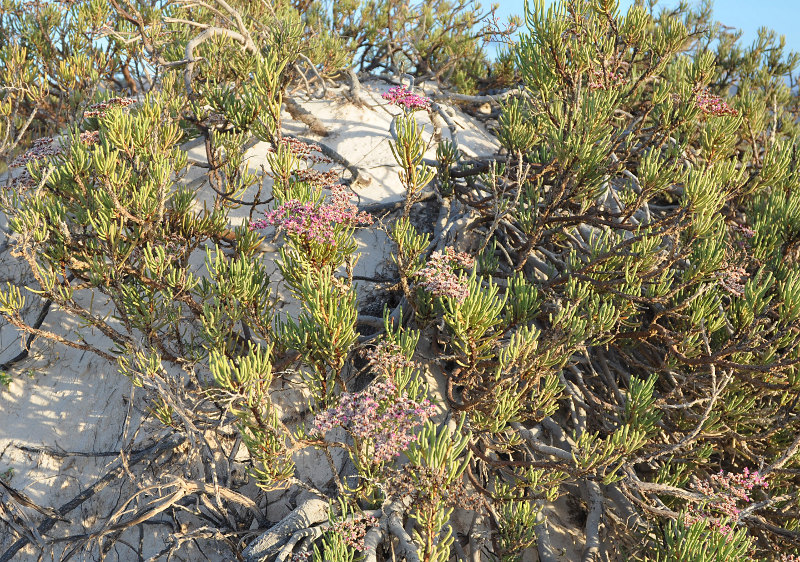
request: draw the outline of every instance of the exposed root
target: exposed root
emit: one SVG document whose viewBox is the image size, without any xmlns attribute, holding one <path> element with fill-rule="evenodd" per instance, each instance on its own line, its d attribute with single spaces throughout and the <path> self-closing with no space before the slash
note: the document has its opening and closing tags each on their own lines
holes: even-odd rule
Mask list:
<svg viewBox="0 0 800 562">
<path fill-rule="evenodd" d="M 329 136 L 330 132 L 312 113 L 301 106 L 301 105 L 291 98 L 286 98 L 284 102 L 289 113 L 292 118 L 305 124 L 310 130 L 314 134 L 318 136 L 325 137 Z"/>
<path fill-rule="evenodd" d="M 306 530 L 312 526 L 327 520 L 328 516 L 328 502 L 321 499 L 313 498 L 302 503 L 283 519 L 249 544 L 242 554 L 245 562 L 259 562 L 270 558 L 280 552 L 282 548 L 292 539 L 293 535 L 299 531 Z"/>
</svg>

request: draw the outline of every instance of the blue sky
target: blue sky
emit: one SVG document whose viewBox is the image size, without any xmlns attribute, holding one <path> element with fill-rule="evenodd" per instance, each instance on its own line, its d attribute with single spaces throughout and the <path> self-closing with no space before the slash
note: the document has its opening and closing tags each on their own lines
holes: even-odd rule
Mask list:
<svg viewBox="0 0 800 562">
<path fill-rule="evenodd" d="M 776 33 L 785 35 L 787 48 L 800 53 L 800 0 L 715 0 L 713 18 L 725 25 L 744 30 L 742 41 L 749 45 L 756 37 L 758 28 L 763 26 L 773 29 Z M 524 9 L 524 0 L 495 0 L 500 6 L 498 13 L 502 20 L 510 15 L 517 14 L 522 16 Z M 658 5 L 669 8 L 678 5 L 678 0 L 661 0 Z M 620 10 L 625 12 L 634 0 L 620 0 Z M 485 0 L 481 3 L 487 8 L 492 0 Z M 698 3 L 690 0 L 690 4 Z"/>
</svg>

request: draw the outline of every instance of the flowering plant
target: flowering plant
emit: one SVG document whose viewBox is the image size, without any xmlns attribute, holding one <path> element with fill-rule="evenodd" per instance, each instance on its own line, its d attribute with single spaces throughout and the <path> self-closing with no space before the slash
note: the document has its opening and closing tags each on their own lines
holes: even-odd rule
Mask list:
<svg viewBox="0 0 800 562">
<path fill-rule="evenodd" d="M 265 218 L 250 223 L 250 230 L 262 229 L 268 226 L 275 226 L 294 236 L 301 238 L 304 244 L 327 244 L 334 245 L 336 241 L 335 234 L 340 231 L 342 226 L 349 227 L 367 225 L 374 220 L 368 213 L 361 211 L 350 202 L 350 196 L 344 186 L 336 185 L 332 187 L 331 201 L 326 204 L 317 204 L 310 202 L 302 203 L 296 199 L 292 199 L 282 204 L 277 208 L 266 213 Z"/>
<path fill-rule="evenodd" d="M 427 265 L 418 272 L 420 287 L 436 296 L 444 298 L 452 298 L 459 302 L 463 302 L 469 295 L 469 290 L 465 282 L 457 276 L 455 272 L 456 268 L 471 268 L 474 264 L 474 258 L 465 252 L 457 252 L 451 247 L 447 247 L 444 252 L 435 252 L 431 255 Z"/>
<path fill-rule="evenodd" d="M 752 502 L 751 494 L 754 488 L 759 487 L 766 489 L 769 483 L 756 471 L 751 472 L 746 466 L 742 473 L 725 473 L 721 471 L 717 474 L 712 475 L 709 479 L 696 481 L 691 486 L 708 500 L 699 506 L 691 505 L 684 517 L 684 523 L 688 526 L 700 521 L 709 522 L 712 528 L 726 537 L 730 538 L 740 521 L 741 510 L 738 504 Z"/>
<path fill-rule="evenodd" d="M 355 440 L 355 459 L 360 464 L 380 464 L 393 459 L 407 449 L 410 444 L 416 440 L 415 427 L 429 418 L 434 413 L 434 407 L 428 399 L 418 401 L 410 399 L 405 392 L 399 391 L 392 381 L 376 381 L 360 393 L 342 393 L 338 405 L 319 414 L 315 418 L 313 424 L 315 432 L 324 435 L 334 427 L 343 427 Z"/>
<path fill-rule="evenodd" d="M 471 39 L 456 45 L 475 21 L 442 20 L 443 1 L 410 17 L 408 2 L 351 2 L 333 22 L 321 3 L 214 0 L 156 5 L 125 1 L 28 2 L 5 0 L 0 19 L 0 151 L 12 168 L 0 205 L 13 234 L 0 242 L 25 273 L 0 289 L 0 331 L 21 330 L 23 351 L 0 366 L 10 373 L 44 337 L 113 362 L 138 390 L 128 404 L 144 422 L 120 459 L 91 491 L 118 480 L 124 508 L 108 522 L 68 518 L 77 502 L 41 509 L 5 482 L 0 560 L 12 559 L 26 541 L 51 552 L 24 552 L 31 557 L 103 556 L 116 540 L 133 545 L 142 525 L 191 560 L 208 544 L 229 549 L 225 559 L 299 559 L 314 547 L 317 560 L 352 561 L 358 548 L 367 561 L 497 558 L 555 560 L 550 537 L 565 531 L 584 540 L 564 558 L 736 562 L 772 557 L 800 543 L 793 506 L 800 505 L 800 427 L 796 397 L 800 384 L 800 199 L 798 93 L 784 81 L 798 61 L 767 33 L 745 48 L 703 8 L 659 14 L 636 3 L 625 11 L 608 0 L 533 1 L 524 15 L 528 30 L 503 58 L 504 76 L 488 76 Z M 331 164 L 348 160 L 332 143 L 314 145 L 284 134 L 307 125 L 322 138 L 329 132 L 300 106 L 330 103 L 340 93 L 370 113 L 358 75 L 343 60 L 343 30 L 376 60 L 360 60 L 361 72 L 383 69 L 485 90 L 480 97 L 438 88 L 434 102 L 409 86 L 392 87 L 383 99 L 399 108 L 387 133 L 404 199 L 359 206 Z M 385 214 L 393 254 L 381 273 L 357 271 L 356 228 L 373 224 L 371 212 Z M 500 145 L 478 157 L 462 110 L 498 127 L 481 131 Z M 707 474 L 711 464 L 733 470 L 744 458 L 758 464 L 760 472 Z M 260 171 L 250 161 L 253 138 L 270 145 Z M 338 496 L 352 510 L 337 523 L 328 510 Z M 556 526 L 562 495 L 576 514 Z M 433 135 L 414 118 L 418 110 L 430 111 Z M 44 322 L 56 308 L 77 322 Z M 374 14 L 374 22 L 342 23 L 357 14 Z M 114 98 L 94 106 L 94 91 Z M 345 162 L 355 184 L 359 163 Z M 442 141 L 442 121 L 451 130 L 449 145 Z M 320 101 L 294 98 L 299 88 Z M 276 231 L 275 247 L 262 239 Z"/>
<path fill-rule="evenodd" d="M 378 526 L 378 520 L 374 516 L 367 514 L 356 514 L 355 516 L 342 520 L 333 522 L 329 531 L 339 535 L 346 545 L 354 550 L 361 551 L 364 549 L 364 536 L 369 528 Z"/>
<path fill-rule="evenodd" d="M 84 118 L 102 118 L 106 116 L 109 110 L 113 108 L 125 108 L 130 106 L 136 102 L 136 99 L 125 97 L 114 97 L 102 102 L 91 105 L 88 110 L 84 111 Z"/>
<path fill-rule="evenodd" d="M 266 212 L 263 219 L 252 221 L 249 225 L 250 230 L 260 230 L 272 225 L 287 233 L 300 255 L 306 256 L 317 267 L 332 264 L 337 266 L 355 250 L 352 235 L 354 227 L 370 225 L 374 221 L 370 214 L 359 210 L 350 200 L 350 196 L 347 187 L 338 184 L 331 186 L 331 195 L 328 203 L 290 199 L 271 211 Z"/>
<path fill-rule="evenodd" d="M 431 101 L 429 98 L 415 94 L 404 85 L 391 87 L 390 90 L 381 96 L 390 103 L 411 112 L 422 109 L 427 110 L 430 108 Z"/>
<path fill-rule="evenodd" d="M 706 89 L 698 89 L 695 95 L 696 103 L 700 110 L 705 114 L 714 117 L 728 115 L 736 115 L 739 113 L 719 96 L 712 94 Z"/>
</svg>

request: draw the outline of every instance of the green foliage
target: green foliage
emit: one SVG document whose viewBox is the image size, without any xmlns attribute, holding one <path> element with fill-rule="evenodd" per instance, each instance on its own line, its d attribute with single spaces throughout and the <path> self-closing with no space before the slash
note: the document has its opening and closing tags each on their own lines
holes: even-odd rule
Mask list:
<svg viewBox="0 0 800 562">
<path fill-rule="evenodd" d="M 729 536 L 724 535 L 716 530 L 709 529 L 707 523 L 699 522 L 687 526 L 677 521 L 670 521 L 665 528 L 663 549 L 652 557 L 644 558 L 648 561 L 669 562 L 701 562 L 744 561 L 752 560 L 751 553 L 752 544 L 744 529 L 740 529 Z"/>
<path fill-rule="evenodd" d="M 356 339 L 356 296 L 354 290 L 335 278 L 328 267 L 314 273 L 308 267 L 299 285 L 293 288 L 301 303 L 302 311 L 296 321 L 291 318 L 278 321 L 278 334 L 282 342 L 290 349 L 297 351 L 304 363 L 311 368 L 309 386 L 315 403 L 323 408 L 333 405 L 335 401 L 334 387 L 338 382 L 341 390 L 347 388 L 340 375 L 349 351 Z"/>
<path fill-rule="evenodd" d="M 413 472 L 417 484 L 426 494 L 426 499 L 415 505 L 410 517 L 415 520 L 419 529 L 413 530 L 413 538 L 421 549 L 421 555 L 427 560 L 443 562 L 449 559 L 450 548 L 454 540 L 451 528 L 447 524 L 453 509 L 444 503 L 448 487 L 452 487 L 462 476 L 470 460 L 470 454 L 463 455 L 470 440 L 470 434 L 462 432 L 464 421 L 464 417 L 454 430 L 446 426 L 437 428 L 433 423 L 427 422 L 420 432 L 417 440 L 406 452 L 413 469 L 424 469 L 440 478 L 424 479 L 419 476 L 426 471 Z"/>
<path fill-rule="evenodd" d="M 464 93 L 475 93 L 479 84 L 491 80 L 489 71 L 509 73 L 508 66 L 491 65 L 484 49 L 493 35 L 508 36 L 519 26 L 519 17 L 512 18 L 507 27 L 499 30 L 493 20 L 497 5 L 484 12 L 479 3 L 468 0 L 437 0 L 415 4 L 398 0 L 331 0 L 310 8 L 314 16 L 307 16 L 309 20 L 325 21 L 334 35 L 347 38 L 347 47 L 352 54 L 352 63 L 361 71 L 369 72 L 379 69 L 412 73 L 416 77 L 429 77 L 451 84 Z M 331 9 L 332 18 L 326 17 L 328 5 Z"/>
</svg>

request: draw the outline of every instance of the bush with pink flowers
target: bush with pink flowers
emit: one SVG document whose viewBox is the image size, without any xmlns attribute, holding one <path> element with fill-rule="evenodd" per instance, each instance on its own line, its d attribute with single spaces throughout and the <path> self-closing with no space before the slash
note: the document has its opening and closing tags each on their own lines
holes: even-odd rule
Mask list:
<svg viewBox="0 0 800 562">
<path fill-rule="evenodd" d="M 128 392 L 123 440 L 96 452 L 32 449 L 24 454 L 66 462 L 115 456 L 104 476 L 61 505 L 37 505 L 23 482 L 6 471 L 0 490 L 0 559 L 119 559 L 367 560 L 637 560 L 687 562 L 795 559 L 800 541 L 800 107 L 796 71 L 800 59 L 766 30 L 748 47 L 727 27 L 715 25 L 707 6 L 660 11 L 609 0 L 530 1 L 519 40 L 492 65 L 479 46 L 500 31 L 492 13 L 467 2 L 342 2 L 210 0 L 157 3 L 130 0 L 54 2 L 5 1 L 0 9 L 0 154 L 6 167 L 0 201 L 11 235 L 0 240 L 0 252 L 27 274 L 0 288 L 1 382 L 29 390 L 48 382 L 45 372 L 34 382 L 16 377 L 45 339 L 118 370 Z M 341 140 L 306 108 L 343 104 L 365 116 L 381 115 L 385 167 L 348 159 L 336 149 Z M 385 242 L 379 272 L 359 270 L 359 249 L 374 239 Z M 399 198 L 367 202 L 363 184 L 397 180 Z M 21 351 L 6 344 L 9 331 L 20 331 Z M 478 158 L 473 140 L 499 149 Z M 263 166 L 251 159 L 260 142 Z"/>
</svg>

